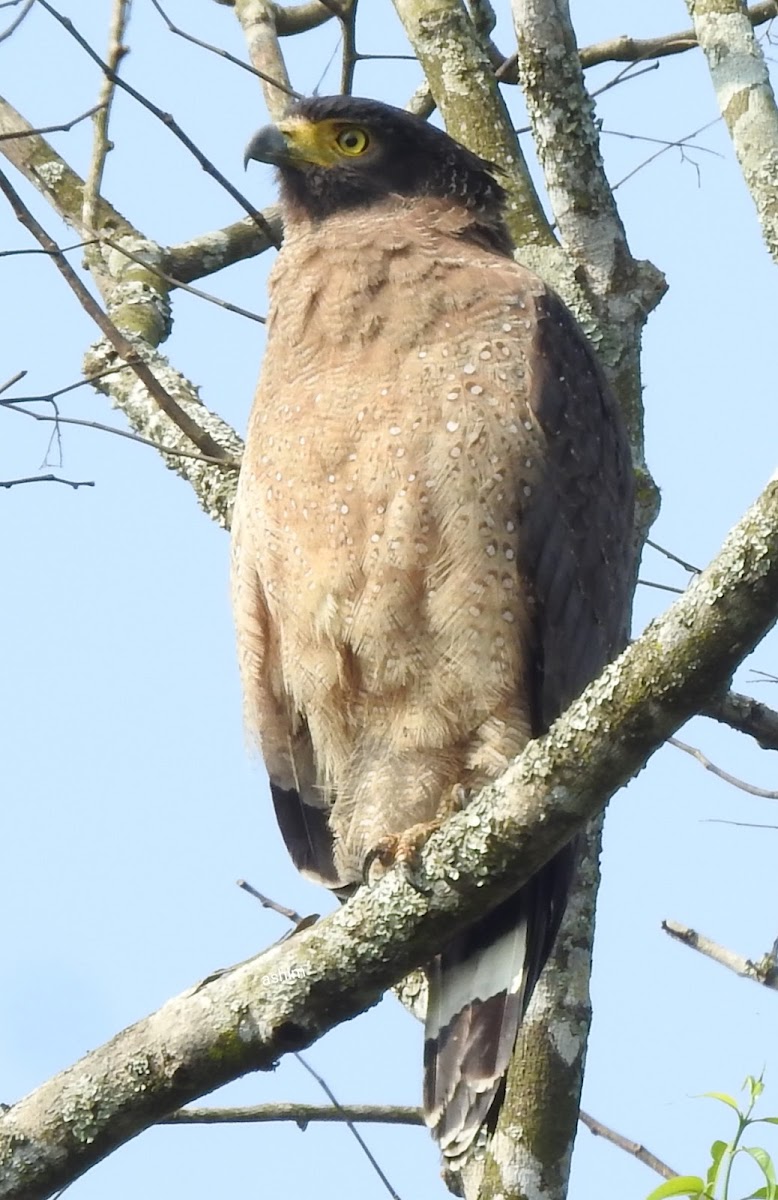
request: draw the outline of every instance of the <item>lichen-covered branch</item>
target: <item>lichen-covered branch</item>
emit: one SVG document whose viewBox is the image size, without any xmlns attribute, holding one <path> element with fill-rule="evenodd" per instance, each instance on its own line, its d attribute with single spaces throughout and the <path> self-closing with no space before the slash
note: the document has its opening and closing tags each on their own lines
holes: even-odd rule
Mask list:
<svg viewBox="0 0 778 1200">
<path fill-rule="evenodd" d="M 639 358 L 640 332 L 647 316 L 664 293 L 664 277 L 650 264 L 635 261 L 630 254 L 624 230 L 604 172 L 591 98 L 586 89 L 567 0 L 512 0 L 519 52 L 519 70 L 538 154 L 568 260 L 567 268 L 576 285 L 568 290 L 584 294 L 577 302 L 562 289 L 562 294 L 572 303 L 610 378 L 627 416 L 636 460 L 643 467 L 643 432 Z M 647 475 L 639 499 L 646 531 L 655 512 L 655 499 Z M 535 265 L 546 278 L 550 274 L 542 262 Z"/>
<path fill-rule="evenodd" d="M 610 62 L 639 63 L 687 52 L 697 48 L 698 44 L 693 28 L 652 38 L 640 39 L 624 35 L 605 40 L 580 49 L 579 54 L 581 65 L 584 69 Z M 498 69 L 501 82 L 513 84 L 518 82 L 517 54 L 504 59 L 494 47 L 490 53 L 493 66 Z M 746 15 L 755 28 L 778 16 L 778 3 L 774 0 L 766 0 L 746 9 Z"/>
<path fill-rule="evenodd" d="M 516 244 L 552 245 L 555 240 L 530 176 L 486 53 L 461 0 L 394 0 L 395 7 L 415 52 L 422 65 L 433 96 L 450 134 L 477 153 L 498 165 L 505 174 L 503 182 L 508 192 L 508 226 Z"/>
<path fill-rule="evenodd" d="M 167 336 L 170 327 L 169 288 L 158 276 L 114 250 L 105 258 L 105 268 L 96 276 L 110 320 L 135 348 L 139 360 L 196 426 L 234 462 L 240 459 L 243 443 L 232 428 L 204 406 L 194 386 L 155 349 Z M 164 462 L 191 484 L 203 509 L 219 524 L 228 527 L 236 485 L 236 471 L 181 455 L 192 448 L 192 441 L 162 411 L 146 386 L 127 371 L 117 370 L 93 384 L 126 414 L 135 432 L 173 451 Z M 51 203 L 56 212 L 83 236 L 84 182 L 39 135 L 0 142 L 0 151 Z M 141 235 L 101 197 L 95 208 L 100 229 L 112 232 L 112 238 L 164 268 L 170 266 L 161 248 Z M 122 362 L 114 346 L 102 340 L 86 354 L 84 369 L 88 379 Z M 26 132 L 33 127 L 9 104 L 0 98 L 0 132 Z M 207 254 L 201 240 L 199 262 L 207 262 Z M 217 237 L 217 253 L 225 253 L 223 238 Z M 198 254 L 190 253 L 187 260 L 193 270 Z M 244 224 L 253 224 L 258 238 L 264 236 L 253 221 Z"/>
<path fill-rule="evenodd" d="M 8 101 L 0 96 L 0 133 L 29 133 L 29 136 L 0 141 L 0 152 L 49 202 L 62 219 L 81 234 L 83 230 L 83 211 L 85 195 L 85 183 L 40 134 L 32 133 L 33 127 Z M 131 234 L 135 231 L 128 221 L 101 197 L 95 207 L 95 224 L 118 235 Z"/>
<path fill-rule="evenodd" d="M 778 614 L 778 483 L 775 479 L 732 531 L 718 556 L 677 602 L 593 682 L 544 737 L 531 743 L 502 776 L 434 834 L 422 852 L 418 873 L 421 888 L 409 886 L 401 871 L 392 871 L 323 921 L 294 935 L 262 956 L 202 982 L 107 1043 L 9 1109 L 0 1119 L 0 1200 L 41 1200 L 164 1115 L 250 1069 L 271 1069 L 280 1054 L 305 1047 L 331 1027 L 375 1002 L 385 989 L 437 950 L 441 942 L 522 885 L 641 767 L 654 750 L 703 704 L 772 625 Z"/>
<path fill-rule="evenodd" d="M 543 170 L 554 216 L 565 248 L 593 277 L 593 289 L 596 294 L 606 294 L 625 272 L 629 273 L 632 263 L 623 226 L 605 175 L 594 117 L 594 104 L 586 89 L 567 0 L 514 0 L 512 5 L 517 36 L 520 80 L 528 108 L 535 144 Z"/>
<path fill-rule="evenodd" d="M 687 7 L 694 23 L 695 34 L 707 60 L 721 113 L 728 128 L 744 179 L 754 201 L 767 247 L 774 261 L 778 262 L 778 109 L 763 52 L 755 36 L 752 24 L 740 0 L 687 0 Z"/>
<path fill-rule="evenodd" d="M 9 201 L 18 219 L 47 252 L 86 312 L 92 317 L 115 352 L 134 372 L 141 383 L 170 422 L 204 455 L 234 465 L 230 455 L 207 431 L 203 430 L 187 411 L 166 390 L 146 362 L 138 344 L 131 341 L 102 310 L 69 263 L 63 253 L 23 203 L 4 175 L 0 171 L 0 189 Z"/>
<path fill-rule="evenodd" d="M 224 228 L 205 233 L 187 242 L 172 246 L 165 253 L 165 269 L 169 274 L 185 283 L 189 283 L 263 252 L 282 240 L 283 230 L 279 207 L 275 205 L 262 210 L 262 217 L 272 234 L 272 239 L 251 218 L 245 218 Z"/>
</svg>

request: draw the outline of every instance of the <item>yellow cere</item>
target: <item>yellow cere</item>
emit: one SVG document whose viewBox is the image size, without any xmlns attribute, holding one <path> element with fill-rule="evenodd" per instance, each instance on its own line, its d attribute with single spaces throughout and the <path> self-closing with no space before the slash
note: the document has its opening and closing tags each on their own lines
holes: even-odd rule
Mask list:
<svg viewBox="0 0 778 1200">
<path fill-rule="evenodd" d="M 371 145 L 371 138 L 367 130 L 357 125 L 337 120 L 328 120 L 313 122 L 301 117 L 280 121 L 277 126 L 284 136 L 292 156 L 312 164 L 325 167 L 338 165 L 344 158 L 356 158 L 366 153 Z"/>
</svg>

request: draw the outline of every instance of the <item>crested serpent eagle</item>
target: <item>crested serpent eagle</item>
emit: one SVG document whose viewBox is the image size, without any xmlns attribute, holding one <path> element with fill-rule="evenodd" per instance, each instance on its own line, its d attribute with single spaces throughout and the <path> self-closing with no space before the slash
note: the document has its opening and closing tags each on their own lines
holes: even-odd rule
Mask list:
<svg viewBox="0 0 778 1200">
<path fill-rule="evenodd" d="M 245 157 L 277 166 L 286 238 L 271 274 L 267 349 L 248 431 L 233 524 L 233 597 L 247 721 L 262 749 L 281 832 L 297 868 L 343 897 L 361 883 L 369 863 L 412 830 L 433 823 L 501 773 L 530 739 L 542 733 L 623 645 L 631 586 L 632 469 L 618 408 L 584 335 L 557 295 L 514 258 L 504 219 L 505 193 L 490 164 L 413 115 L 371 100 L 340 96 L 302 100 L 284 119 L 254 135 Z M 570 845 L 507 901 L 447 944 L 427 968 L 430 990 L 426 1030 L 424 1101 L 428 1121 L 446 1156 L 460 1156 L 497 1110 L 519 1025 L 559 927 L 576 855 Z"/>
</svg>

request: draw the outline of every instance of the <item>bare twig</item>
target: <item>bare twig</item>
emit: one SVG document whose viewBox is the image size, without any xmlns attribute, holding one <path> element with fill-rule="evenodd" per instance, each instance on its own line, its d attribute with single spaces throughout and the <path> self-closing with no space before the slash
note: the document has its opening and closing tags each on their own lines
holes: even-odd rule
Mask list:
<svg viewBox="0 0 778 1200">
<path fill-rule="evenodd" d="M 673 148 L 683 149 L 691 140 L 717 123 L 721 119 L 717 117 L 676 141 L 672 141 L 665 143 L 653 154 L 648 157 L 631 170 L 613 185 L 614 191 L 625 183 L 646 167 Z"/>
<path fill-rule="evenodd" d="M 754 202 L 765 242 L 774 261 L 778 262 L 778 206 L 776 202 L 776 171 L 778 167 L 778 108 L 765 55 L 741 0 L 686 0 L 697 38 L 705 55 L 720 111 L 727 127 L 744 180 Z"/>
<path fill-rule="evenodd" d="M 303 919 L 299 913 L 274 901 L 260 892 L 245 880 L 239 878 L 237 885 L 260 902 L 263 907 L 275 912 L 296 925 L 299 925 Z"/>
<path fill-rule="evenodd" d="M 21 370 L 12 376 L 0 386 L 0 395 L 1 395 L 12 387 L 27 375 L 27 370 Z"/>
<path fill-rule="evenodd" d="M 13 399 L 2 401 L 3 406 L 8 407 L 12 405 L 54 401 L 57 397 L 89 385 L 103 377 L 124 370 L 132 369 L 126 364 L 121 364 L 78 381 L 47 393 L 21 396 Z M 20 372 L 0 388 L 0 394 L 29 374 L 26 370 Z"/>
<path fill-rule="evenodd" d="M 0 142 L 38 135 L 47 134 L 53 132 L 67 132 L 83 121 L 95 115 L 103 107 L 101 102 L 72 119 L 63 123 L 46 126 L 0 133 Z"/>
<path fill-rule="evenodd" d="M 778 712 L 748 696 L 730 692 L 711 701 L 701 709 L 701 714 L 724 723 L 741 732 L 753 737 L 762 748 L 768 750 L 778 750 Z"/>
<path fill-rule="evenodd" d="M 59 483 L 75 489 L 82 487 L 95 487 L 95 481 L 77 481 L 66 479 L 49 474 L 10 480 L 0 480 L 0 487 L 8 489 L 20 485 L 41 482 L 48 482 Z"/>
<path fill-rule="evenodd" d="M 60 13 L 46 0 L 36 1 L 67 31 L 112 82 L 130 95 L 168 128 L 196 159 L 204 171 L 217 181 L 222 187 L 248 214 L 258 225 L 274 245 L 279 245 L 271 228 L 249 200 L 240 193 L 185 133 L 172 116 L 166 113 L 140 92 L 118 76 L 100 57 L 75 27 L 72 21 Z"/>
<path fill-rule="evenodd" d="M 35 0 L 27 0 L 20 13 L 14 18 L 10 24 L 0 35 L 0 42 L 4 41 L 12 35 L 21 24 L 33 7 Z"/>
<path fill-rule="evenodd" d="M 772 673 L 763 671 L 752 667 L 752 674 L 759 677 L 758 679 L 754 679 L 750 682 L 767 682 L 778 683 L 778 677 Z"/>
<path fill-rule="evenodd" d="M 165 389 L 141 357 L 138 349 L 115 325 L 99 306 L 71 266 L 58 246 L 28 210 L 4 174 L 0 171 L 0 190 L 4 193 L 19 221 L 51 255 L 58 268 L 84 309 L 92 318 L 119 355 L 133 370 L 162 410 L 203 454 L 219 460 L 226 465 L 236 466 L 231 457 L 209 434 L 202 429 Z"/>
<path fill-rule="evenodd" d="M 684 560 L 673 552 L 650 539 L 646 539 L 646 544 L 660 553 L 669 560 L 676 563 L 692 574 L 699 574 L 700 569 Z"/>
<path fill-rule="evenodd" d="M 399 1196 L 391 1184 L 351 1119 L 344 1115 L 345 1123 L 393 1200 L 400 1200 Z M 343 1111 L 339 1102 L 326 1082 L 305 1059 L 300 1053 L 296 1052 L 293 1056 L 314 1079 L 327 1096 L 333 1106 L 337 1109 Z"/>
<path fill-rule="evenodd" d="M 663 920 L 662 929 L 675 940 L 679 941 L 737 974 L 742 977 L 750 979 L 772 990 L 778 990 L 778 971 L 776 967 L 775 947 L 760 960 L 755 962 L 730 950 L 693 929 L 673 920 Z"/>
<path fill-rule="evenodd" d="M 637 581 L 639 585 L 680 595 L 683 594 L 684 589 L 641 578 Z"/>
<path fill-rule="evenodd" d="M 354 73 L 357 63 L 361 59 L 356 46 L 356 30 L 357 0 L 350 0 L 347 4 L 343 5 L 339 16 L 342 33 L 342 64 L 340 89 L 343 94 L 351 94 L 353 90 Z"/>
<path fill-rule="evenodd" d="M 169 448 L 139 434 L 124 430 L 96 421 L 85 419 L 61 416 L 54 403 L 56 412 L 52 414 L 41 414 L 22 406 L 18 400 L 0 401 L 0 406 L 22 414 L 40 422 L 52 423 L 58 428 L 63 425 L 71 425 L 108 433 L 152 448 L 162 453 L 174 456 L 190 458 L 216 465 L 223 465 L 225 461 L 193 451 L 188 451 L 174 447 Z M 118 367 L 102 374 L 113 374 Z M 50 400 L 50 397 L 40 397 L 35 399 Z"/>
<path fill-rule="evenodd" d="M 697 748 L 687 744 L 674 737 L 668 738 L 668 743 L 690 755 L 706 769 L 724 781 L 754 796 L 767 799 L 778 799 L 778 791 L 758 788 L 730 774 L 717 766 L 701 751 Z"/>
<path fill-rule="evenodd" d="M 0 251 L 0 258 L 16 256 L 37 255 L 46 255 L 51 252 L 39 247 L 30 248 L 3 250 Z M 100 239 L 94 238 L 80 241 L 69 246 L 60 247 L 60 251 L 64 254 L 92 245 Z"/>
<path fill-rule="evenodd" d="M 355 1123 L 424 1126 L 423 1110 L 412 1106 L 346 1105 L 335 1106 L 294 1103 L 269 1103 L 260 1105 L 224 1108 L 197 1107 L 181 1109 L 162 1119 L 158 1124 L 199 1124 L 258 1123 L 282 1121 L 294 1121 L 303 1131 L 308 1124 L 316 1122 L 338 1123 L 346 1121 Z"/>
<path fill-rule="evenodd" d="M 644 1147 L 641 1143 L 635 1142 L 618 1133 L 584 1111 L 580 1109 L 579 1116 L 580 1122 L 586 1126 L 594 1136 L 601 1137 L 629 1154 L 664 1178 L 669 1179 L 677 1177 L 678 1173 Z"/>
<path fill-rule="evenodd" d="M 87 229 L 94 229 L 97 223 L 97 208 L 107 155 L 112 147 L 108 135 L 111 108 L 115 94 L 115 74 L 128 49 L 123 43 L 132 0 L 114 0 L 110 26 L 106 62 L 114 78 L 105 73 L 101 86 L 98 106 L 94 119 L 94 133 L 92 154 L 89 168 L 84 182 L 82 216 L 83 225 Z M 87 252 L 87 261 L 95 264 L 99 258 L 98 252 Z"/>
<path fill-rule="evenodd" d="M 294 98 L 301 98 L 300 94 L 296 92 L 285 83 L 266 74 L 252 65 L 241 60 L 224 49 L 201 40 L 175 25 L 163 9 L 158 0 L 151 0 L 152 4 L 167 25 L 169 31 L 198 46 L 223 58 L 259 78 L 270 85 L 288 94 Z"/>
<path fill-rule="evenodd" d="M 126 257 L 142 266 L 168 284 L 233 313 L 262 324 L 266 324 L 266 318 L 189 284 L 164 271 L 154 263 L 130 250 L 124 245 L 104 235 L 98 235 L 99 240 L 106 245 L 118 251 Z"/>
</svg>

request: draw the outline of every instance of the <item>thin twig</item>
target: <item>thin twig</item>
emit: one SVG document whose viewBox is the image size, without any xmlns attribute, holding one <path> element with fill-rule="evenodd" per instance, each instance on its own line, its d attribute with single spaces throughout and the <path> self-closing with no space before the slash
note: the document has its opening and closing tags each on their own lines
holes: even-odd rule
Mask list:
<svg viewBox="0 0 778 1200">
<path fill-rule="evenodd" d="M 360 57 L 356 45 L 356 32 L 357 0 L 349 0 L 349 3 L 343 6 L 343 10 L 339 16 L 342 33 L 342 59 L 340 91 L 344 94 L 352 94 L 355 69 Z"/>
<path fill-rule="evenodd" d="M 263 907 L 275 912 L 287 919 L 295 925 L 299 925 L 303 920 L 300 914 L 294 910 L 286 907 L 274 901 L 260 892 L 256 889 L 244 879 L 240 879 L 236 881 L 238 886 L 259 901 Z"/>
<path fill-rule="evenodd" d="M 215 465 L 224 465 L 224 460 L 215 458 L 193 451 L 167 447 L 141 435 L 96 421 L 62 416 L 57 409 L 54 414 L 42 414 L 21 406 L 17 400 L 0 401 L 0 406 L 27 416 L 39 422 L 52 423 L 56 426 L 69 425 L 82 427 L 108 433 L 152 448 L 159 452 L 177 457 L 185 457 Z M 115 369 L 103 373 L 105 374 L 114 373 Z"/>
<path fill-rule="evenodd" d="M 82 487 L 95 487 L 95 481 L 78 481 L 61 478 L 52 474 L 48 474 L 9 480 L 0 480 L 0 487 L 8 489 L 20 485 L 41 482 L 50 482 L 63 484 L 75 489 Z"/>
<path fill-rule="evenodd" d="M 115 78 L 120 64 L 128 49 L 123 43 L 132 0 L 114 0 L 112 15 L 110 23 L 106 61 L 112 75 L 104 74 L 100 91 L 98 109 L 95 113 L 93 147 L 89 168 L 84 182 L 82 212 L 82 221 L 85 228 L 92 229 L 97 225 L 96 214 L 107 155 L 112 147 L 108 135 L 110 113 L 116 89 Z M 88 259 L 91 263 L 98 256 L 88 255 Z"/>
<path fill-rule="evenodd" d="M 43 402 L 50 402 L 62 395 L 84 387 L 108 375 L 124 370 L 131 369 L 128 364 L 121 364 L 109 368 L 71 384 L 47 393 L 34 395 L 27 395 L 2 401 L 3 406 Z M 1 393 L 27 375 L 27 370 L 20 372 L 11 380 L 0 388 Z"/>
<path fill-rule="evenodd" d="M 411 1106 L 351 1105 L 337 1106 L 290 1103 L 281 1103 L 223 1108 L 202 1107 L 181 1109 L 162 1119 L 158 1124 L 199 1124 L 258 1123 L 282 1121 L 294 1121 L 303 1131 L 308 1124 L 315 1122 L 339 1123 L 346 1121 L 357 1123 L 423 1126 L 425 1122 L 421 1108 Z"/>
<path fill-rule="evenodd" d="M 172 116 L 164 111 L 110 69 L 76 28 L 71 20 L 61 14 L 46 0 L 36 0 L 40 5 L 71 35 L 88 55 L 115 84 L 130 95 L 168 128 L 196 159 L 204 171 L 217 181 L 222 187 L 252 218 L 276 247 L 280 245 L 269 225 L 247 198 L 240 193 L 185 133 Z"/>
<path fill-rule="evenodd" d="M 19 221 L 43 247 L 49 250 L 56 265 L 84 309 L 92 318 L 119 355 L 133 370 L 162 410 L 202 453 L 229 465 L 235 465 L 230 455 L 173 399 L 140 356 L 138 349 L 116 326 L 99 306 L 71 266 L 58 246 L 28 210 L 4 174 L 0 171 L 0 189 L 9 201 Z"/>
<path fill-rule="evenodd" d="M 103 107 L 102 102 L 90 108 L 76 117 L 63 123 L 29 129 L 22 131 L 11 131 L 0 134 L 0 142 L 56 132 L 68 132 L 77 125 L 97 113 Z"/>
<path fill-rule="evenodd" d="M 19 371 L 0 386 L 0 395 L 1 395 L 12 387 L 27 375 L 27 369 Z"/>
<path fill-rule="evenodd" d="M 724 781 L 751 795 L 767 799 L 778 799 L 778 791 L 758 788 L 730 774 L 717 766 L 701 751 L 697 748 L 687 744 L 674 737 L 668 738 L 668 743 L 690 755 L 706 769 Z"/>
<path fill-rule="evenodd" d="M 592 99 L 622 84 L 636 79 L 659 68 L 659 63 L 655 62 L 645 66 L 637 70 L 634 69 L 637 64 L 630 64 L 617 73 L 613 78 L 600 87 L 591 91 L 590 95 Z M 605 132 L 601 128 L 600 133 Z"/>
<path fill-rule="evenodd" d="M 668 559 L 676 563 L 692 574 L 699 574 L 701 569 L 697 567 L 681 558 L 673 552 L 650 539 L 646 539 L 646 544 L 660 553 Z M 666 143 L 668 147 L 678 143 Z"/>
<path fill-rule="evenodd" d="M 584 1111 L 579 1110 L 579 1121 L 586 1126 L 594 1136 L 601 1137 L 624 1151 L 654 1171 L 665 1179 L 677 1178 L 678 1173 L 639 1143 L 631 1140 L 618 1133 Z"/>
<path fill-rule="evenodd" d="M 26 4 L 19 14 L 15 17 L 7 28 L 0 35 L 0 42 L 4 41 L 12 35 L 21 24 L 33 7 L 35 0 L 26 0 Z"/>
<path fill-rule="evenodd" d="M 636 175 L 640 171 L 673 148 L 683 149 L 691 139 L 715 125 L 721 118 L 717 117 L 689 134 L 673 142 L 669 142 L 639 164 L 612 186 L 614 191 Z"/>
<path fill-rule="evenodd" d="M 676 594 L 681 595 L 684 590 L 673 586 L 641 578 L 637 581 L 639 585 Z"/>
<path fill-rule="evenodd" d="M 5 250 L 0 251 L 0 258 L 13 256 L 36 255 L 48 255 L 50 252 L 39 247 L 29 248 Z M 92 245 L 99 240 L 95 238 L 80 241 L 69 246 L 59 247 L 63 254 Z"/>
<path fill-rule="evenodd" d="M 137 263 L 168 284 L 224 309 L 262 324 L 266 324 L 266 318 L 189 284 L 164 271 L 155 264 L 129 250 L 126 246 L 100 233 L 96 238 L 106 245 L 116 250 L 129 259 Z"/>
<path fill-rule="evenodd" d="M 345 1123 L 390 1195 L 395 1200 L 401 1200 L 391 1184 L 353 1122 L 349 1118 L 344 1117 Z M 327 1096 L 333 1106 L 341 1111 L 341 1105 L 326 1082 L 304 1058 L 299 1052 L 295 1052 L 294 1057 L 315 1080 Z"/>
<path fill-rule="evenodd" d="M 757 963 L 732 951 L 693 929 L 673 920 L 663 920 L 661 927 L 672 938 L 692 948 L 742 977 L 750 979 L 772 990 L 778 990 L 778 971 L 776 967 L 775 947 Z"/>
<path fill-rule="evenodd" d="M 754 738 L 761 748 L 768 750 L 778 750 L 778 712 L 748 696 L 733 692 L 728 693 L 711 701 L 702 709 L 700 714 L 719 721 Z"/>
<path fill-rule="evenodd" d="M 265 82 L 297 99 L 302 99 L 301 94 L 282 82 L 266 74 L 252 65 L 241 60 L 224 49 L 201 40 L 175 25 L 163 9 L 158 0 L 150 0 L 153 6 L 165 22 L 169 31 L 198 46 L 223 58 L 259 78 Z"/>
</svg>

